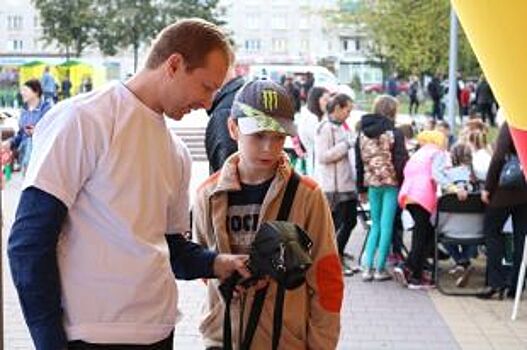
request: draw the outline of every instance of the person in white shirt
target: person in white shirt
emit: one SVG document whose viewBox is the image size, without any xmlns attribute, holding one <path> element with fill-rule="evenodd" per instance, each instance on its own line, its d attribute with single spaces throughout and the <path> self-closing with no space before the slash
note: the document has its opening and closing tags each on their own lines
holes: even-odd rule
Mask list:
<svg viewBox="0 0 527 350">
<path fill-rule="evenodd" d="M 302 108 L 300 118 L 298 124 L 298 135 L 302 144 L 306 151 L 306 171 L 307 175 L 314 176 L 315 171 L 314 171 L 316 162 L 315 157 L 315 131 L 318 125 L 322 120 L 326 111 L 326 107 L 330 94 L 326 88 L 320 87 L 313 87 L 309 92 L 307 98 L 307 104 Z"/>
<path fill-rule="evenodd" d="M 213 94 L 220 88 L 233 55 L 227 38 L 219 28 L 203 20 L 179 20 L 165 28 L 154 42 L 144 68 L 128 81 L 111 84 L 100 90 L 72 98 L 56 105 L 35 128 L 33 152 L 8 246 L 9 262 L 26 321 L 37 350 L 78 349 L 172 349 L 174 327 L 178 319 L 176 279 L 225 278 L 235 271 L 249 277 L 245 264 L 247 257 L 219 254 L 206 250 L 184 238 L 190 230 L 189 204 L 190 156 L 182 141 L 168 130 L 164 116 L 178 120 L 194 108 L 210 108 Z"/>
</svg>

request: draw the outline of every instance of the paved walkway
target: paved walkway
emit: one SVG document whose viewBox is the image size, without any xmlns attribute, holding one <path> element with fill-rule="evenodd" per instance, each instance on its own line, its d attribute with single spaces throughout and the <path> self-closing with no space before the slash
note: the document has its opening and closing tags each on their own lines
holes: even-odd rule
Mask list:
<svg viewBox="0 0 527 350">
<path fill-rule="evenodd" d="M 481 301 L 474 298 L 447 297 L 436 292 L 410 291 L 402 288 L 392 281 L 379 283 L 363 283 L 359 275 L 346 279 L 345 301 L 342 316 L 342 328 L 339 349 L 399 349 L 403 350 L 422 349 L 527 349 L 527 304 L 522 305 L 518 320 L 514 323 L 510 321 L 512 301 Z M 200 306 L 204 298 L 205 291 L 201 282 L 178 282 L 180 290 L 180 307 L 185 316 L 176 328 L 175 349 L 203 349 L 197 330 Z M 27 350 L 33 348 L 21 314 L 18 302 L 7 267 L 4 271 L 5 287 L 5 349 Z M 3 239 L 4 266 L 6 266 L 5 244 L 18 199 L 21 179 L 18 175 L 7 186 L 3 194 L 3 211 L 5 221 Z M 207 163 L 195 163 L 191 185 L 192 190 L 207 175 Z M 357 253 L 363 238 L 363 232 L 356 230 L 353 234 L 349 248 L 351 253 Z"/>
</svg>

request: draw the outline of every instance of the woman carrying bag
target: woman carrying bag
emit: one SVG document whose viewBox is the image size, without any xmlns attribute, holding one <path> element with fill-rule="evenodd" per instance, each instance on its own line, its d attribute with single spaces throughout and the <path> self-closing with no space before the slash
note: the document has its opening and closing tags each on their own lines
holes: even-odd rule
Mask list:
<svg viewBox="0 0 527 350">
<path fill-rule="evenodd" d="M 501 299 L 508 288 L 507 296 L 513 296 L 515 291 L 527 227 L 527 186 L 522 178 L 523 174 L 508 170 L 519 166 L 514 164 L 517 154 L 507 123 L 504 123 L 499 132 L 496 149 L 491 161 L 485 184 L 485 188 L 482 192 L 482 201 L 488 204 L 484 223 L 488 256 L 487 269 L 488 285 L 481 295 L 482 299 L 489 299 L 496 295 Z M 510 215 L 512 217 L 513 229 L 513 268 L 510 283 L 505 279 L 507 275 L 502 264 L 502 258 L 504 254 L 504 238 L 502 233 L 503 227 Z"/>
</svg>

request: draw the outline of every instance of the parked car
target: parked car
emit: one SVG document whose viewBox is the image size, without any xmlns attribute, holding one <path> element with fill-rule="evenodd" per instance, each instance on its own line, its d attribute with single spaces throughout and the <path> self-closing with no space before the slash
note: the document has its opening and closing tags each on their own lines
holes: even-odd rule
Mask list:
<svg viewBox="0 0 527 350">
<path fill-rule="evenodd" d="M 379 94 L 384 92 L 385 88 L 383 84 L 383 83 L 378 82 L 380 83 L 377 83 L 363 84 L 363 92 L 368 93 L 375 93 Z M 409 85 L 408 81 L 401 80 L 397 82 L 397 90 L 399 94 L 403 93 L 407 93 L 409 89 Z"/>
<path fill-rule="evenodd" d="M 297 79 L 305 79 L 308 72 L 312 74 L 314 79 L 314 86 L 319 86 L 324 87 L 333 92 L 339 92 L 348 94 L 353 100 L 355 97 L 355 92 L 347 85 L 341 84 L 333 73 L 325 67 L 317 65 L 299 65 L 277 64 L 252 64 L 247 66 L 243 73 L 249 78 L 247 79 L 261 78 L 270 79 L 280 84 L 282 78 L 285 76 L 291 76 Z"/>
</svg>

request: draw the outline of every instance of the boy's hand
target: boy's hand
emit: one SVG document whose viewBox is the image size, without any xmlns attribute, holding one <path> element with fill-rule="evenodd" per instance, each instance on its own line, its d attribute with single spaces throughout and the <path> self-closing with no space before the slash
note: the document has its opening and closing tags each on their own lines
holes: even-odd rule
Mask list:
<svg viewBox="0 0 527 350">
<path fill-rule="evenodd" d="M 254 287 L 257 291 L 258 290 L 265 288 L 268 285 L 270 281 L 270 277 L 269 276 L 265 276 L 257 281 Z"/>
<path fill-rule="evenodd" d="M 264 288 L 268 286 L 270 281 L 270 276 L 266 276 L 260 279 L 258 279 L 253 285 L 249 286 L 257 291 Z M 238 284 L 235 288 L 234 295 L 234 297 L 238 297 L 244 293 L 248 289 L 242 285 Z"/>
<path fill-rule="evenodd" d="M 248 255 L 247 255 L 218 254 L 214 261 L 213 267 L 214 275 L 221 281 L 223 281 L 233 274 L 236 270 L 243 278 L 249 278 L 251 275 L 246 265 L 248 259 Z"/>
</svg>

